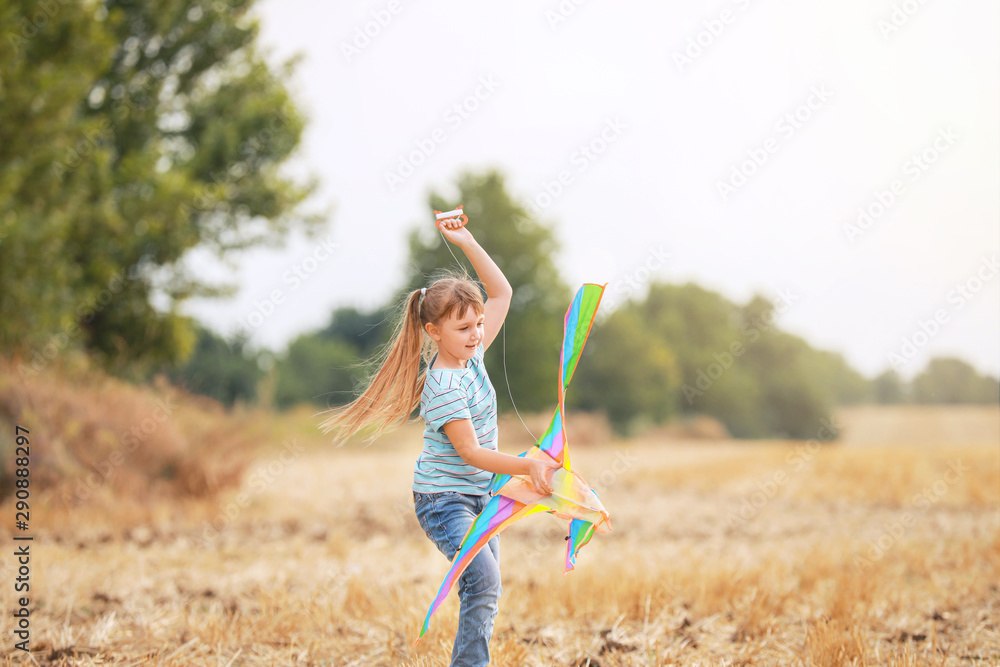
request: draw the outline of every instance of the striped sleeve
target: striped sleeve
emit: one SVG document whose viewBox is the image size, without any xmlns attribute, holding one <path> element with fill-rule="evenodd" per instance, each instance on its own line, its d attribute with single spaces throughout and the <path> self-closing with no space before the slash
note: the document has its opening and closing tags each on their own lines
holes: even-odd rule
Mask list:
<svg viewBox="0 0 1000 667">
<path fill-rule="evenodd" d="M 428 396 L 423 415 L 429 430 L 440 432 L 445 424 L 451 421 L 462 419 L 471 419 L 467 395 L 460 387 L 444 389 L 442 392 Z"/>
</svg>

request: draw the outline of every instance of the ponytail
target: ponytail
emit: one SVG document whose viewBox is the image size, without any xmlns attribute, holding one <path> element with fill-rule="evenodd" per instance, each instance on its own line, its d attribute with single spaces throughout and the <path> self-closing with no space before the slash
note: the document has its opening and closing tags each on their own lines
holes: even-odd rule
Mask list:
<svg viewBox="0 0 1000 667">
<path fill-rule="evenodd" d="M 373 441 L 388 428 L 402 425 L 419 404 L 426 374 L 421 368 L 421 360 L 428 362 L 436 346 L 431 338 L 425 334 L 424 324 L 437 323 L 452 315 L 462 316 L 470 307 L 480 316 L 486 309 L 478 286 L 463 275 L 439 279 L 424 290 L 413 290 L 404 303 L 404 311 L 392 339 L 392 343 L 387 347 L 378 369 L 361 395 L 343 408 L 325 411 L 332 414 L 318 425 L 324 434 L 338 428 L 337 442 L 341 442 L 369 426 L 375 427 L 369 438 Z"/>
<path fill-rule="evenodd" d="M 378 370 L 371 379 L 368 386 L 358 398 L 343 408 L 327 411 L 334 413 L 319 424 L 323 434 L 339 428 L 339 433 L 335 440 L 341 442 L 372 424 L 376 426 L 369 439 L 374 440 L 387 428 L 402 425 L 419 402 L 425 375 L 420 368 L 424 336 L 420 313 L 420 289 L 409 293 L 404 312 Z"/>
</svg>

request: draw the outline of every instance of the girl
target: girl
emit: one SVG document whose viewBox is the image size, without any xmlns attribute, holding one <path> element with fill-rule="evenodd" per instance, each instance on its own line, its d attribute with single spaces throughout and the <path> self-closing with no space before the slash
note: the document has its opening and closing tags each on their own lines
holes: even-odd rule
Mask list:
<svg viewBox="0 0 1000 667">
<path fill-rule="evenodd" d="M 415 463 L 412 489 L 417 519 L 430 540 L 451 561 L 473 520 L 486 506 L 492 473 L 527 476 L 537 492 L 546 495 L 552 492 L 548 479 L 559 462 L 517 457 L 498 452 L 497 399 L 482 358 L 501 329 L 510 304 L 512 289 L 502 272 L 465 227 L 450 219 L 437 223 L 444 237 L 465 252 L 485 289 L 488 300 L 484 303 L 478 285 L 464 278 L 446 278 L 408 294 L 403 315 L 382 365 L 359 398 L 320 424 L 325 433 L 338 427 L 342 439 L 374 425 L 374 438 L 389 426 L 402 424 L 418 404 L 425 424 L 422 450 Z M 495 536 L 475 558 L 459 580 L 460 615 L 450 665 L 477 666 L 489 664 L 489 644 L 500 597 L 499 542 Z M 430 361 L 421 374 L 421 357 Z"/>
</svg>

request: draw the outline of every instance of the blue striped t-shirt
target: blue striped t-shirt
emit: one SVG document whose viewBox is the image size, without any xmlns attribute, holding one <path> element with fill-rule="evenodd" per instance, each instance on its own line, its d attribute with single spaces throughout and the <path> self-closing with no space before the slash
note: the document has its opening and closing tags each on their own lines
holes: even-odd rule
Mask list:
<svg viewBox="0 0 1000 667">
<path fill-rule="evenodd" d="M 493 474 L 465 463 L 458 454 L 443 430 L 444 423 L 459 419 L 471 419 L 480 447 L 496 451 L 498 434 L 496 395 L 486 371 L 483 359 L 484 349 L 481 343 L 472 359 L 468 360 L 464 369 L 431 369 L 427 371 L 420 402 L 420 415 L 425 421 L 423 449 L 415 463 L 413 490 L 422 493 L 436 493 L 452 491 L 473 495 L 482 495 L 488 493 Z"/>
</svg>

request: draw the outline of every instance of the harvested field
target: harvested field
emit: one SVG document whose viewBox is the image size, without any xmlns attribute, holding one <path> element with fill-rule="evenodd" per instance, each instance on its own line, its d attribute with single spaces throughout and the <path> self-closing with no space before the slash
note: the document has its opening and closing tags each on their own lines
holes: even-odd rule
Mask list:
<svg viewBox="0 0 1000 667">
<path fill-rule="evenodd" d="M 1000 443 L 996 408 L 921 410 L 917 424 L 910 408 L 860 408 L 837 415 L 846 429 L 841 444 L 672 439 L 655 433 L 633 440 L 612 440 L 595 427 L 574 448 L 574 466 L 594 485 L 612 514 L 614 533 L 597 536 L 580 554 L 576 571 L 562 576 L 563 523 L 545 515 L 527 518 L 502 534 L 504 590 L 492 646 L 495 665 L 1000 665 Z M 298 435 L 263 450 L 246 470 L 242 486 L 211 499 L 142 502 L 96 494 L 90 502 L 69 506 L 54 495 L 38 511 L 32 554 L 32 661 L 37 664 L 220 665 L 446 665 L 457 618 L 457 596 L 445 603 L 422 642 L 412 645 L 447 564 L 414 520 L 408 485 L 420 429 L 408 427 L 367 448 L 355 444 L 336 449 Z M 13 558 L 4 553 L 1 595 L 5 609 L 14 609 Z M 291 433 L 309 433 L 307 411 L 280 417 Z M 13 649 L 7 614 L 6 664 L 31 663 Z M 519 422 L 503 424 L 513 443 L 524 434 Z M 921 437 L 935 427 L 938 441 Z"/>
</svg>

